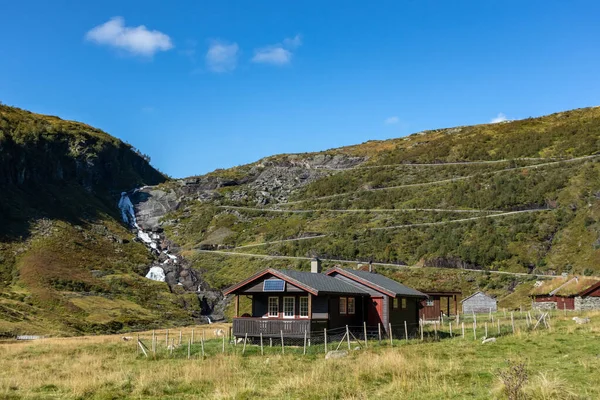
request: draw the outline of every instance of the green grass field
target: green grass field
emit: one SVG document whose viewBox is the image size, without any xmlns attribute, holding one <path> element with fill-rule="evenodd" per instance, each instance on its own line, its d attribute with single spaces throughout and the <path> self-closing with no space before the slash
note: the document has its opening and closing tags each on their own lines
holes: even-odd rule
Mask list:
<svg viewBox="0 0 600 400">
<path fill-rule="evenodd" d="M 501 317 L 502 331 L 496 343 L 482 344 L 480 339 L 487 321 L 490 336 L 497 336 L 497 322 L 491 323 L 487 314 L 478 316 L 477 341 L 473 337 L 471 318 L 464 319 L 466 331 L 464 339 L 459 329 L 454 328 L 454 337 L 450 338 L 448 322 L 438 328 L 439 341 L 433 339 L 432 325 L 427 327 L 424 341 L 395 339 L 391 347 L 388 340 L 370 340 L 367 349 L 352 350 L 347 358 L 325 361 L 323 345 L 312 345 L 304 356 L 303 346 L 286 346 L 283 356 L 276 340 L 272 348 L 265 339 L 264 356 L 257 345 L 248 344 L 243 355 L 243 343 L 233 344 L 227 340 L 222 354 L 223 339 L 214 337 L 214 326 L 195 327 L 195 344 L 190 347 L 191 358 L 187 357 L 191 329 L 182 331 L 182 344 L 171 353 L 166 347 L 165 331 L 157 332 L 157 353 L 146 358 L 135 346 L 135 340 L 124 342 L 120 336 L 101 336 L 0 344 L 0 397 L 10 399 L 35 399 L 39 398 L 70 399 L 221 399 L 370 399 L 374 398 L 397 399 L 475 399 L 508 398 L 500 374 L 514 364 L 524 363 L 527 378 L 518 398 L 531 399 L 600 399 L 600 384 L 597 380 L 597 372 L 600 367 L 600 312 L 586 313 L 591 320 L 590 324 L 578 325 L 570 319 L 574 314 L 555 313 L 550 320 L 550 330 L 541 323 L 535 331 L 527 327 L 524 316 L 515 313 L 516 334 L 512 334 L 511 318 L 498 313 L 493 318 Z M 170 331 L 169 342 L 179 342 L 179 331 Z M 141 334 L 142 340 L 151 347 L 151 331 Z M 202 328 L 205 328 L 204 357 L 201 344 Z M 339 348 L 347 348 L 344 341 Z"/>
</svg>

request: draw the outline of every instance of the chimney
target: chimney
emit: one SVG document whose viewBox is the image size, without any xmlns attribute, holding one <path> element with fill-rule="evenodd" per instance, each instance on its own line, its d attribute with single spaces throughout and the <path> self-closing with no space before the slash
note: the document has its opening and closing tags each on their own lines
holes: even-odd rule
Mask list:
<svg viewBox="0 0 600 400">
<path fill-rule="evenodd" d="M 311 273 L 321 273 L 321 260 L 318 258 L 316 257 L 311 260 Z"/>
</svg>

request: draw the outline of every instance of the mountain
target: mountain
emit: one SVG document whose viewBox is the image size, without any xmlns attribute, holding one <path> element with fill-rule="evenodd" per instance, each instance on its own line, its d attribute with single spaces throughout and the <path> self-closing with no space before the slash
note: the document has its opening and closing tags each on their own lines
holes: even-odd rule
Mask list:
<svg viewBox="0 0 600 400">
<path fill-rule="evenodd" d="M 83 124 L 0 105 L 0 336 L 22 333 L 41 334 L 73 334 L 93 332 L 108 332 L 162 325 L 175 318 L 183 322 L 192 322 L 191 313 L 184 308 L 186 301 L 198 308 L 197 299 L 184 299 L 172 293 L 166 285 L 143 278 L 147 268 L 154 260 L 144 244 L 135 240 L 135 234 L 121 223 L 117 206 L 121 191 L 145 185 L 155 185 L 167 181 L 166 177 L 150 165 L 147 158 L 130 146 L 99 130 Z"/>
<path fill-rule="evenodd" d="M 466 295 L 481 289 L 499 297 L 501 308 L 523 305 L 538 274 L 600 274 L 600 108 L 586 108 L 516 121 L 427 131 L 396 139 L 376 141 L 314 153 L 275 155 L 250 164 L 185 179 L 168 179 L 150 166 L 147 158 L 125 143 L 87 125 L 0 106 L 0 335 L 19 333 L 77 334 L 87 332 L 110 332 L 191 323 L 205 315 L 219 319 L 228 303 L 219 290 L 267 266 L 308 269 L 308 259 L 318 255 L 327 266 L 373 262 L 377 271 L 422 290 L 461 289 Z M 117 205 L 122 191 L 128 191 L 141 230 L 132 230 L 121 221 Z M 144 278 L 150 269 L 165 283 Z"/>
<path fill-rule="evenodd" d="M 171 181 L 160 186 L 146 189 L 144 202 L 135 205 L 146 229 L 162 229 L 164 236 L 177 243 L 180 251 L 210 286 L 222 288 L 268 265 L 308 269 L 307 257 L 319 256 L 329 265 L 373 261 L 381 272 L 421 289 L 461 288 L 468 293 L 480 289 L 495 293 L 509 305 L 525 301 L 527 290 L 516 288 L 522 283 L 533 284 L 535 274 L 565 273 L 600 274 L 600 108 L 585 108 L 516 121 L 419 132 L 404 138 L 376 141 L 315 153 L 277 155 L 249 164 L 200 176 Z M 467 269 L 528 274 L 524 276 L 473 272 Z M 400 268 L 393 265 L 406 265 L 417 268 Z"/>
</svg>

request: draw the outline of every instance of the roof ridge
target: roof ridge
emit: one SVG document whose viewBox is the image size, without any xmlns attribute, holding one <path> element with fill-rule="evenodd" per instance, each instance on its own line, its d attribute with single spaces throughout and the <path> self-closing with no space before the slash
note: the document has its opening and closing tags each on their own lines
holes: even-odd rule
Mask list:
<svg viewBox="0 0 600 400">
<path fill-rule="evenodd" d="M 550 296 L 554 296 L 559 290 L 577 278 L 575 275 L 574 277 L 573 277 L 565 282 L 561 285 L 549 293 Z"/>
</svg>

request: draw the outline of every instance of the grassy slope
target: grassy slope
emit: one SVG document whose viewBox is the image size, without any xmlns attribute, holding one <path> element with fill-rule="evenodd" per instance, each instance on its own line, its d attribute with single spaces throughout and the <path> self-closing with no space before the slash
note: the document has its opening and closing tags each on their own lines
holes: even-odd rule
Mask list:
<svg viewBox="0 0 600 400">
<path fill-rule="evenodd" d="M 167 228 L 168 236 L 179 242 L 212 285 L 223 287 L 268 265 L 307 268 L 305 263 L 217 256 L 193 251 L 202 243 L 220 243 L 230 247 L 279 240 L 317 233 L 326 234 L 326 238 L 246 248 L 240 251 L 259 254 L 323 257 L 401 263 L 424 266 L 456 266 L 461 264 L 478 268 L 518 272 L 559 273 L 565 271 L 582 274 L 600 274 L 600 162 L 595 158 L 577 162 L 548 165 L 537 168 L 532 165 L 599 153 L 600 149 L 600 108 L 587 108 L 513 122 L 430 131 L 405 138 L 371 142 L 323 152 L 368 157 L 366 164 L 374 168 L 338 172 L 303 187 L 292 194 L 292 200 L 303 200 L 284 209 L 371 209 L 436 208 L 509 211 L 550 207 L 551 211 L 444 225 L 375 231 L 370 228 L 429 222 L 445 221 L 480 215 L 448 212 L 364 213 L 337 213 L 322 211 L 299 214 L 287 214 L 240 210 L 234 212 L 216 207 L 220 204 L 254 206 L 252 194 L 243 202 L 228 200 L 228 194 L 239 189 L 250 191 L 247 186 L 220 188 L 223 198 L 211 203 L 190 202 L 168 218 L 178 218 L 178 224 Z M 495 293 L 503 300 L 522 280 L 492 275 L 484 276 L 449 270 L 426 269 L 422 272 L 411 270 L 391 274 L 416 287 L 433 286 L 463 290 L 467 294 L 479 289 Z M 380 191 L 365 191 L 365 189 L 437 181 L 457 177 L 470 177 L 453 182 Z M 502 162 L 487 164 L 418 166 L 409 164 L 486 160 Z M 505 300 L 508 308 L 526 302 L 527 290 L 520 289 Z M 214 173 L 240 179 L 248 169 L 248 165 Z M 261 162 L 274 162 L 313 156 L 313 154 L 273 156 Z M 215 242 L 213 232 L 228 232 Z M 318 199 L 333 194 L 342 194 L 335 197 Z"/>
<path fill-rule="evenodd" d="M 256 346 L 248 345 L 245 356 L 241 355 L 242 346 L 226 345 L 227 356 L 221 355 L 221 339 L 209 340 L 205 347 L 208 357 L 203 361 L 196 359 L 201 350 L 198 343 L 192 347 L 193 360 L 186 360 L 187 347 L 178 348 L 171 357 L 164 350 L 164 332 L 159 332 L 158 360 L 145 359 L 132 343 L 113 336 L 47 340 L 30 343 L 0 344 L 0 350 L 4 355 L 0 363 L 0 395 L 8 399 L 50 398 L 65 399 L 87 398 L 94 399 L 122 398 L 177 399 L 197 398 L 332 399 L 399 398 L 422 399 L 501 399 L 506 398 L 498 373 L 507 369 L 507 360 L 525 363 L 528 377 L 524 390 L 527 399 L 590 399 L 600 397 L 600 386 L 595 378 L 600 364 L 597 354 L 600 350 L 596 338 L 600 332 L 599 313 L 589 313 L 592 323 L 578 326 L 568 317 L 559 313 L 552 318 L 552 332 L 543 329 L 532 332 L 520 331 L 515 335 L 501 336 L 496 343 L 483 345 L 469 336 L 443 339 L 437 342 L 404 341 L 396 340 L 391 350 L 385 340 L 381 345 L 371 340 L 369 350 L 353 352 L 348 358 L 337 360 L 324 360 L 322 352 L 310 351 L 308 355 L 302 355 L 302 348 L 288 347 L 282 356 L 278 347 L 267 347 L 262 358 Z M 510 323 L 503 319 L 504 332 L 510 331 Z M 183 343 L 190 337 L 190 330 L 185 330 Z M 151 334 L 147 333 L 141 336 L 149 343 Z M 520 319 L 517 327 L 525 326 Z"/>
<path fill-rule="evenodd" d="M 16 334 L 77 334 L 95 332 L 112 332 L 173 323 L 187 323 L 191 321 L 189 312 L 182 310 L 185 298 L 172 295 L 165 284 L 149 281 L 139 275 L 151 260 L 145 246 L 133 240 L 134 234 L 121 225 L 116 207 L 119 192 L 145 184 L 153 184 L 163 181 L 164 177 L 128 145 L 109 135 L 87 125 L 0 105 L 0 169 L 3 174 L 0 182 L 0 336 Z"/>
</svg>

